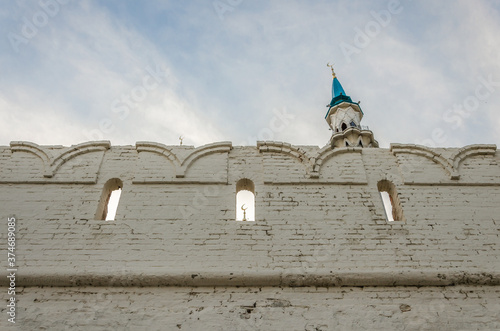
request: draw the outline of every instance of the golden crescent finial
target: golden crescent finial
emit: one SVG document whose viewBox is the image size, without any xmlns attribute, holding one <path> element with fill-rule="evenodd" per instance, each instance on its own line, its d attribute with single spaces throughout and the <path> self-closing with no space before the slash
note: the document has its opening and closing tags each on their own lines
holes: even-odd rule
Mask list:
<svg viewBox="0 0 500 331">
<path fill-rule="evenodd" d="M 329 63 L 328 62 L 327 67 L 330 67 L 331 69 L 333 78 L 336 78 L 336 75 L 333 68 L 333 65 L 329 65 L 331 64 Z"/>
<path fill-rule="evenodd" d="M 245 208 L 242 208 L 246 205 L 244 203 L 241 207 L 241 208 L 243 211 L 243 217 L 242 221 L 247 221 L 246 216 L 246 211 L 248 208 L 249 207 Z"/>
<path fill-rule="evenodd" d="M 182 135 L 179 137 L 180 143 L 181 146 L 183 143 L 183 137 Z"/>
</svg>

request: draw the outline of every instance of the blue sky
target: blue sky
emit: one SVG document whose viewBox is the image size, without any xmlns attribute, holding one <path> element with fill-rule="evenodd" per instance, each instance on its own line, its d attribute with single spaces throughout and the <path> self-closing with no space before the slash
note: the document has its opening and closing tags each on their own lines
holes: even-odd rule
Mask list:
<svg viewBox="0 0 500 331">
<path fill-rule="evenodd" d="M 113 145 L 133 145 L 137 141 L 153 141 L 171 145 L 179 145 L 179 136 L 183 136 L 184 144 L 197 146 L 218 141 L 232 141 L 234 145 L 255 145 L 257 140 L 285 141 L 297 145 L 326 145 L 331 134 L 324 118 L 331 95 L 331 75 L 326 63 L 334 63 L 338 78 L 353 101 L 360 101 L 365 115 L 362 124 L 369 126 L 382 148 L 392 143 L 414 143 L 432 146 L 461 146 L 480 143 L 500 143 L 500 1 L 374 1 L 368 0 L 322 1 L 289 0 L 285 1 L 235 0 L 205 1 L 124 1 L 18 0 L 4 3 L 0 10 L 0 145 L 8 145 L 11 140 L 25 140 L 41 144 L 70 145 L 92 140 L 110 140 Z"/>
</svg>

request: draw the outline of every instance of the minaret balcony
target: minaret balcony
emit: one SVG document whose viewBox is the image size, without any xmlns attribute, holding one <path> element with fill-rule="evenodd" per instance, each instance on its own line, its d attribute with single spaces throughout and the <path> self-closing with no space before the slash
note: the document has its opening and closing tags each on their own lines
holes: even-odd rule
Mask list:
<svg viewBox="0 0 500 331">
<path fill-rule="evenodd" d="M 380 146 L 374 138 L 373 132 L 366 126 L 351 126 L 346 129 L 340 132 L 334 132 L 330 140 L 331 149 L 346 147 L 372 147 L 376 148 Z"/>
</svg>

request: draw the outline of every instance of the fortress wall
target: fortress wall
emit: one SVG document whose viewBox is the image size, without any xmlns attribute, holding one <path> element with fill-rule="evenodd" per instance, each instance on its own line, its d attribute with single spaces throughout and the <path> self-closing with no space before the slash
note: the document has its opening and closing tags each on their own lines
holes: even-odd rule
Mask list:
<svg viewBox="0 0 500 331">
<path fill-rule="evenodd" d="M 105 183 L 112 178 L 119 178 L 124 184 L 117 219 L 182 219 L 188 217 L 181 210 L 202 209 L 204 215 L 211 214 L 212 218 L 233 219 L 236 182 L 242 178 L 249 178 L 255 183 L 258 212 L 262 220 L 272 217 L 272 211 L 264 209 L 269 205 L 270 194 L 278 187 L 282 205 L 300 212 L 301 208 L 312 217 L 316 216 L 317 206 L 343 207 L 336 199 L 349 199 L 353 208 L 351 215 L 359 215 L 357 202 L 364 203 L 363 209 L 370 205 L 371 218 L 376 221 L 384 216 L 378 195 L 377 182 L 384 179 L 391 181 L 397 189 L 404 211 L 412 206 L 412 191 L 439 187 L 443 195 L 435 196 L 425 194 L 417 197 L 414 207 L 423 209 L 432 206 L 432 199 L 466 200 L 471 206 L 486 207 L 497 199 L 495 195 L 500 184 L 500 158 L 494 145 L 474 145 L 463 148 L 433 149 L 410 145 L 395 144 L 391 150 L 370 148 L 345 148 L 333 151 L 306 146 L 295 146 L 272 142 L 260 142 L 257 147 L 229 147 L 227 142 L 195 148 L 188 146 L 143 146 L 108 146 L 101 142 L 83 143 L 83 147 L 39 146 L 25 146 L 19 142 L 13 147 L 0 147 L 0 200 L 7 208 L 2 208 L 1 217 L 13 214 L 33 220 L 62 219 L 93 219 Z M 301 195 L 301 201 L 288 201 L 296 194 Z M 444 212 L 455 214 L 444 202 Z M 492 198 L 473 199 L 482 193 Z M 463 204 L 455 203 L 449 207 L 462 208 Z M 220 205 L 220 209 L 202 206 Z M 317 218 L 325 218 L 324 213 L 318 213 Z M 342 215 L 331 215 L 339 220 Z"/>
<path fill-rule="evenodd" d="M 269 282 L 276 285 L 398 285 L 499 284 L 500 188 L 499 154 L 489 144 L 457 149 L 424 149 L 410 145 L 393 145 L 392 150 L 349 148 L 335 151 L 273 142 L 259 142 L 258 147 L 229 147 L 226 142 L 197 148 L 151 144 L 111 147 L 78 155 L 59 166 L 52 177 L 45 176 L 50 160 L 35 168 L 43 171 L 34 178 L 25 162 L 41 162 L 40 156 L 25 152 L 2 151 L 1 167 L 10 170 L 1 183 L 2 217 L 15 215 L 18 220 L 17 241 L 21 284 L 41 285 L 45 282 L 72 285 L 83 281 L 89 284 L 128 284 L 133 277 L 116 275 L 117 270 L 128 275 L 138 275 L 133 284 L 191 285 L 195 286 L 220 284 L 253 285 Z M 102 188 L 111 177 L 123 180 L 123 190 L 115 222 L 94 220 Z M 256 192 L 256 222 L 235 222 L 236 181 L 243 178 L 252 179 Z M 405 220 L 392 223 L 386 221 L 377 183 L 385 178 L 396 186 Z M 54 159 L 69 148 L 57 147 L 37 147 Z M 102 148 L 103 143 L 87 143 L 84 148 Z M 89 160 L 91 154 L 100 162 L 97 170 Z M 80 156 L 87 156 L 85 163 L 77 162 Z M 67 179 L 71 172 L 76 183 L 72 183 Z M 477 173 L 470 172 L 473 164 L 477 166 Z M 65 169 L 63 180 L 57 176 Z M 84 179 L 96 177 L 94 183 Z M 459 177 L 466 167 L 466 176 Z M 114 275 L 112 282 L 105 275 Z"/>
<path fill-rule="evenodd" d="M 320 330 L 494 330 L 500 329 L 500 287 L 478 286 L 456 286 L 452 287 L 377 287 L 351 288 L 347 287 L 317 288 L 280 288 L 272 287 L 250 288 L 219 287 L 215 288 L 198 287 L 194 288 L 170 287 L 100 287 L 44 288 L 32 287 L 24 288 L 19 296 L 17 324 L 25 329 L 65 330 L 69 329 L 116 330 L 158 329 L 167 330 L 297 330 L 313 331 Z"/>
<path fill-rule="evenodd" d="M 336 150 L 274 142 L 258 142 L 256 147 L 234 147 L 226 142 L 197 147 L 140 142 L 133 146 L 112 146 L 107 142 L 91 142 L 69 147 L 16 142 L 0 149 L 0 217 L 17 217 L 16 250 L 17 323 L 25 329 L 62 329 L 127 330 L 142 329 L 333 330 L 395 329 L 424 330 L 500 329 L 500 314 L 500 156 L 494 145 L 476 145 L 449 149 L 393 144 L 390 149 L 344 148 Z M 124 184 L 115 222 L 94 219 L 104 186 L 112 178 L 119 178 Z M 236 182 L 245 177 L 255 183 L 256 222 L 236 222 Z M 387 223 L 377 185 L 382 179 L 394 184 L 405 220 Z M 0 277 L 1 297 L 7 299 L 7 277 Z M 7 234 L 0 230 L 0 245 L 6 248 Z M 0 327 L 8 322 L 1 318 Z M 0 311 L 5 315 L 6 305 Z"/>
<path fill-rule="evenodd" d="M 324 207 L 322 214 L 326 217 L 308 217 L 307 213 L 286 206 L 281 199 L 266 199 L 269 204 L 268 210 L 278 207 L 284 211 L 255 222 L 237 222 L 205 215 L 195 220 L 123 220 L 111 222 L 88 220 L 32 220 L 18 219 L 17 250 L 21 268 L 20 281 L 25 280 L 26 284 L 38 284 L 48 277 L 69 284 L 85 279 L 89 283 L 107 282 L 105 275 L 114 275 L 116 283 L 129 282 L 128 278 L 120 279 L 117 271 L 132 275 L 142 275 L 135 283 L 174 285 L 215 284 L 225 277 L 234 279 L 235 284 L 259 284 L 266 278 L 278 285 L 328 284 L 332 285 L 383 284 L 394 282 L 407 285 L 429 284 L 472 283 L 497 284 L 500 267 L 498 245 L 500 228 L 498 222 L 488 214 L 495 206 L 485 207 L 483 213 L 474 213 L 474 219 L 452 218 L 432 206 L 427 211 L 413 214 L 410 208 L 407 217 L 420 216 L 419 220 L 408 221 L 404 224 L 385 224 L 371 220 L 369 211 L 361 209 L 356 213 L 348 199 L 337 199 L 341 207 L 334 208 Z M 349 221 L 331 216 L 332 214 L 358 218 Z M 280 187 L 271 194 L 279 196 Z M 465 205 L 467 200 L 457 201 Z M 296 199 L 301 202 L 300 194 Z"/>
</svg>

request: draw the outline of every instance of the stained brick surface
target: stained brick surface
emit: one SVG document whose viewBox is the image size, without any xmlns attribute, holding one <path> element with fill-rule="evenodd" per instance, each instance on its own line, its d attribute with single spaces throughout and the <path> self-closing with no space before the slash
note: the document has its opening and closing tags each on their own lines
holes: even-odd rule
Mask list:
<svg viewBox="0 0 500 331">
<path fill-rule="evenodd" d="M 52 323 L 71 311 L 71 317 L 59 329 L 92 325 L 86 314 L 91 313 L 97 329 L 168 325 L 180 329 L 217 329 L 220 322 L 238 329 L 252 329 L 243 321 L 255 321 L 261 329 L 324 330 L 340 326 L 346 329 L 394 328 L 431 329 L 436 325 L 443 329 L 494 329 L 499 327 L 500 243 L 500 157 L 494 145 L 476 145 L 463 148 L 434 149 L 411 145 L 393 144 L 390 149 L 346 148 L 335 152 L 312 146 L 296 146 L 275 142 L 259 142 L 257 146 L 241 147 L 220 143 L 199 147 L 139 143 L 135 146 L 109 146 L 104 142 L 91 142 L 72 147 L 31 145 L 18 142 L 0 148 L 0 218 L 15 215 L 17 222 L 18 286 L 24 287 L 19 306 L 20 319 L 25 325 L 57 329 Z M 123 180 L 123 188 L 115 222 L 93 220 L 104 185 L 111 177 Z M 236 181 L 246 177 L 255 183 L 256 222 L 235 222 Z M 405 222 L 387 223 L 377 187 L 379 181 L 386 179 L 395 185 L 405 217 Z M 6 226 L 0 232 L 0 246 L 6 247 Z M 162 286 L 154 289 L 139 286 Z"/>
</svg>

